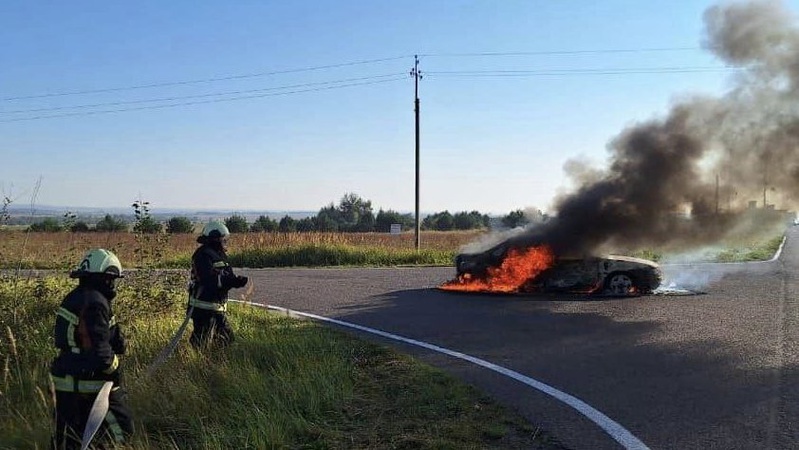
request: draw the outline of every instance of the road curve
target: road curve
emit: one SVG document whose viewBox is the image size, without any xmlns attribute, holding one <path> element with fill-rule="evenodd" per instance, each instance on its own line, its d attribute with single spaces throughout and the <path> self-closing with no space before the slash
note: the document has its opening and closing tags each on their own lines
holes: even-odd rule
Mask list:
<svg viewBox="0 0 799 450">
<path fill-rule="evenodd" d="M 253 301 L 350 322 L 449 349 L 510 369 L 576 397 L 619 423 L 651 449 L 799 449 L 799 364 L 797 291 L 799 287 L 799 231 L 789 230 L 782 257 L 771 263 L 724 265 L 666 266 L 667 276 L 683 283 L 707 283 L 702 296 L 651 296 L 633 299 L 592 300 L 575 296 L 499 296 L 442 292 L 434 288 L 454 275 L 453 268 L 327 269 L 243 269 L 254 283 Z M 520 382 L 471 363 L 425 349 L 364 335 L 391 344 L 474 385 L 554 434 L 562 442 L 573 449 L 614 449 L 623 448 L 595 424 L 570 407 Z"/>
</svg>

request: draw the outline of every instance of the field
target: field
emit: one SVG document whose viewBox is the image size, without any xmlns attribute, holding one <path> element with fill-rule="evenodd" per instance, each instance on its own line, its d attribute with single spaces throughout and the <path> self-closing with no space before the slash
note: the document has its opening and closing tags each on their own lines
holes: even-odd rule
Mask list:
<svg viewBox="0 0 799 450">
<path fill-rule="evenodd" d="M 395 235 L 383 233 L 248 233 L 231 235 L 228 246 L 230 261 L 236 267 L 259 268 L 263 267 L 382 266 L 423 265 L 451 265 L 455 256 L 464 246 L 486 236 L 486 231 L 454 231 L 446 232 L 422 231 L 421 236 L 421 248 L 418 252 L 414 247 L 415 236 L 412 232 Z M 46 269 L 69 270 L 80 260 L 87 249 L 97 247 L 109 249 L 118 255 L 125 268 L 188 268 L 192 252 L 197 248 L 196 235 L 139 234 L 123 232 L 119 233 L 30 233 L 20 230 L 0 230 L 0 269 Z M 761 260 L 771 258 L 782 240 L 782 232 L 772 230 L 755 235 L 739 236 L 706 248 L 698 249 L 687 255 L 655 248 L 617 253 L 659 261 L 672 261 L 678 257 L 688 257 L 694 260 L 724 262 Z"/>
<path fill-rule="evenodd" d="M 248 233 L 231 235 L 228 246 L 232 264 L 243 267 L 353 265 L 446 264 L 450 264 L 460 247 L 474 240 L 484 232 L 477 231 L 448 232 L 424 231 L 420 236 L 422 250 L 418 252 L 414 249 L 414 233 L 391 235 L 387 233 Z M 0 231 L 0 268 L 68 269 L 79 261 L 87 249 L 95 247 L 107 248 L 117 254 L 125 267 L 186 268 L 193 251 L 197 248 L 196 235 L 140 235 L 132 233 L 28 233 L 17 230 Z"/>
</svg>

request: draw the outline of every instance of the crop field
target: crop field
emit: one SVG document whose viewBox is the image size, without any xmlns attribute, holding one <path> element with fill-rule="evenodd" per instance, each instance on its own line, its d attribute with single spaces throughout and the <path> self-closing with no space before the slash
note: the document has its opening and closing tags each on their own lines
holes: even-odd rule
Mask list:
<svg viewBox="0 0 799 450">
<path fill-rule="evenodd" d="M 228 245 L 229 260 L 234 266 L 255 268 L 269 267 L 377 266 L 420 265 L 452 265 L 454 257 L 464 246 L 485 237 L 488 231 L 424 231 L 420 234 L 421 248 L 418 252 L 414 247 L 415 233 L 408 232 L 397 235 L 385 233 L 253 233 L 231 234 Z M 79 261 L 87 249 L 98 247 L 109 249 L 119 256 L 125 268 L 188 268 L 191 254 L 198 246 L 195 234 L 142 234 L 123 232 L 110 233 L 30 232 L 6 229 L 0 231 L 0 269 L 46 269 L 69 270 Z M 697 260 L 723 262 L 761 260 L 770 258 L 779 246 L 783 233 L 771 230 L 754 235 L 739 236 L 706 248 L 694 250 L 692 258 Z M 616 252 L 661 262 L 668 261 L 680 252 L 656 248 Z"/>
<path fill-rule="evenodd" d="M 462 246 L 478 238 L 483 232 L 478 231 L 426 232 L 421 233 L 421 253 L 414 250 L 414 234 L 405 232 L 399 235 L 380 233 L 256 233 L 231 234 L 228 245 L 232 264 L 257 268 L 246 259 L 259 256 L 260 266 L 321 265 L 339 265 L 336 259 L 326 260 L 323 255 L 318 264 L 297 261 L 296 252 L 307 258 L 307 253 L 340 253 L 344 259 L 339 261 L 340 265 L 365 264 L 382 265 L 405 264 L 450 264 L 453 256 Z M 29 233 L 18 230 L 0 231 L 0 268 L 15 268 L 67 269 L 73 266 L 89 248 L 99 247 L 108 249 L 117 254 L 126 267 L 185 267 L 193 251 L 197 248 L 196 234 L 140 234 L 123 232 L 115 233 Z M 371 253 L 373 258 L 363 261 L 356 258 L 352 263 L 348 262 L 349 254 Z M 262 255 L 275 255 L 276 260 L 263 261 Z"/>
</svg>

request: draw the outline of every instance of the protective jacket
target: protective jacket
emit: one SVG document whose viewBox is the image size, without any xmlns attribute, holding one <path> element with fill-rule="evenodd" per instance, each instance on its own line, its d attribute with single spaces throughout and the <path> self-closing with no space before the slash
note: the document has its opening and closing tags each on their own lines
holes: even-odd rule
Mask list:
<svg viewBox="0 0 799 450">
<path fill-rule="evenodd" d="M 222 312 L 226 311 L 227 296 L 230 289 L 244 286 L 248 280 L 244 277 L 236 276 L 233 272 L 232 268 L 227 261 L 227 256 L 222 248 L 216 248 L 209 244 L 202 244 L 194 253 L 192 257 L 191 283 L 189 305 L 198 309 Z"/>
<path fill-rule="evenodd" d="M 60 353 L 52 362 L 51 371 L 56 390 L 69 392 L 90 393 L 98 393 L 104 381 L 113 381 L 116 387 L 120 384 L 118 372 L 119 360 L 118 355 L 125 354 L 126 344 L 120 328 L 115 322 L 110 302 L 101 292 L 89 286 L 79 285 L 64 298 L 57 312 L 54 330 L 54 342 Z"/>
</svg>

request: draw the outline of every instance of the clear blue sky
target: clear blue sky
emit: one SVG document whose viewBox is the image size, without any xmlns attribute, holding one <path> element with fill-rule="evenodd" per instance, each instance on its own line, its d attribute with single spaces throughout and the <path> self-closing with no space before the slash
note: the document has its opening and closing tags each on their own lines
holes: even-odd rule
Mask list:
<svg viewBox="0 0 799 450">
<path fill-rule="evenodd" d="M 713 1 L 572 0 L 388 1 L 289 1 L 1 2 L 0 13 L 0 187 L 18 203 L 26 204 L 37 179 L 42 179 L 36 203 L 63 206 L 125 207 L 140 196 L 157 208 L 316 210 L 353 191 L 379 208 L 409 212 L 414 210 L 414 140 L 412 55 L 421 54 L 421 211 L 472 211 L 499 214 L 526 207 L 548 209 L 555 194 L 569 188 L 563 169 L 565 161 L 576 158 L 605 164 L 607 142 L 627 126 L 665 113 L 673 99 L 692 93 L 722 94 L 732 74 L 701 46 L 703 35 L 702 13 Z M 479 57 L 475 53 L 527 53 Z M 85 114 L 110 110 L 129 110 L 115 113 Z M 17 98 L 77 92 L 81 94 Z"/>
</svg>

